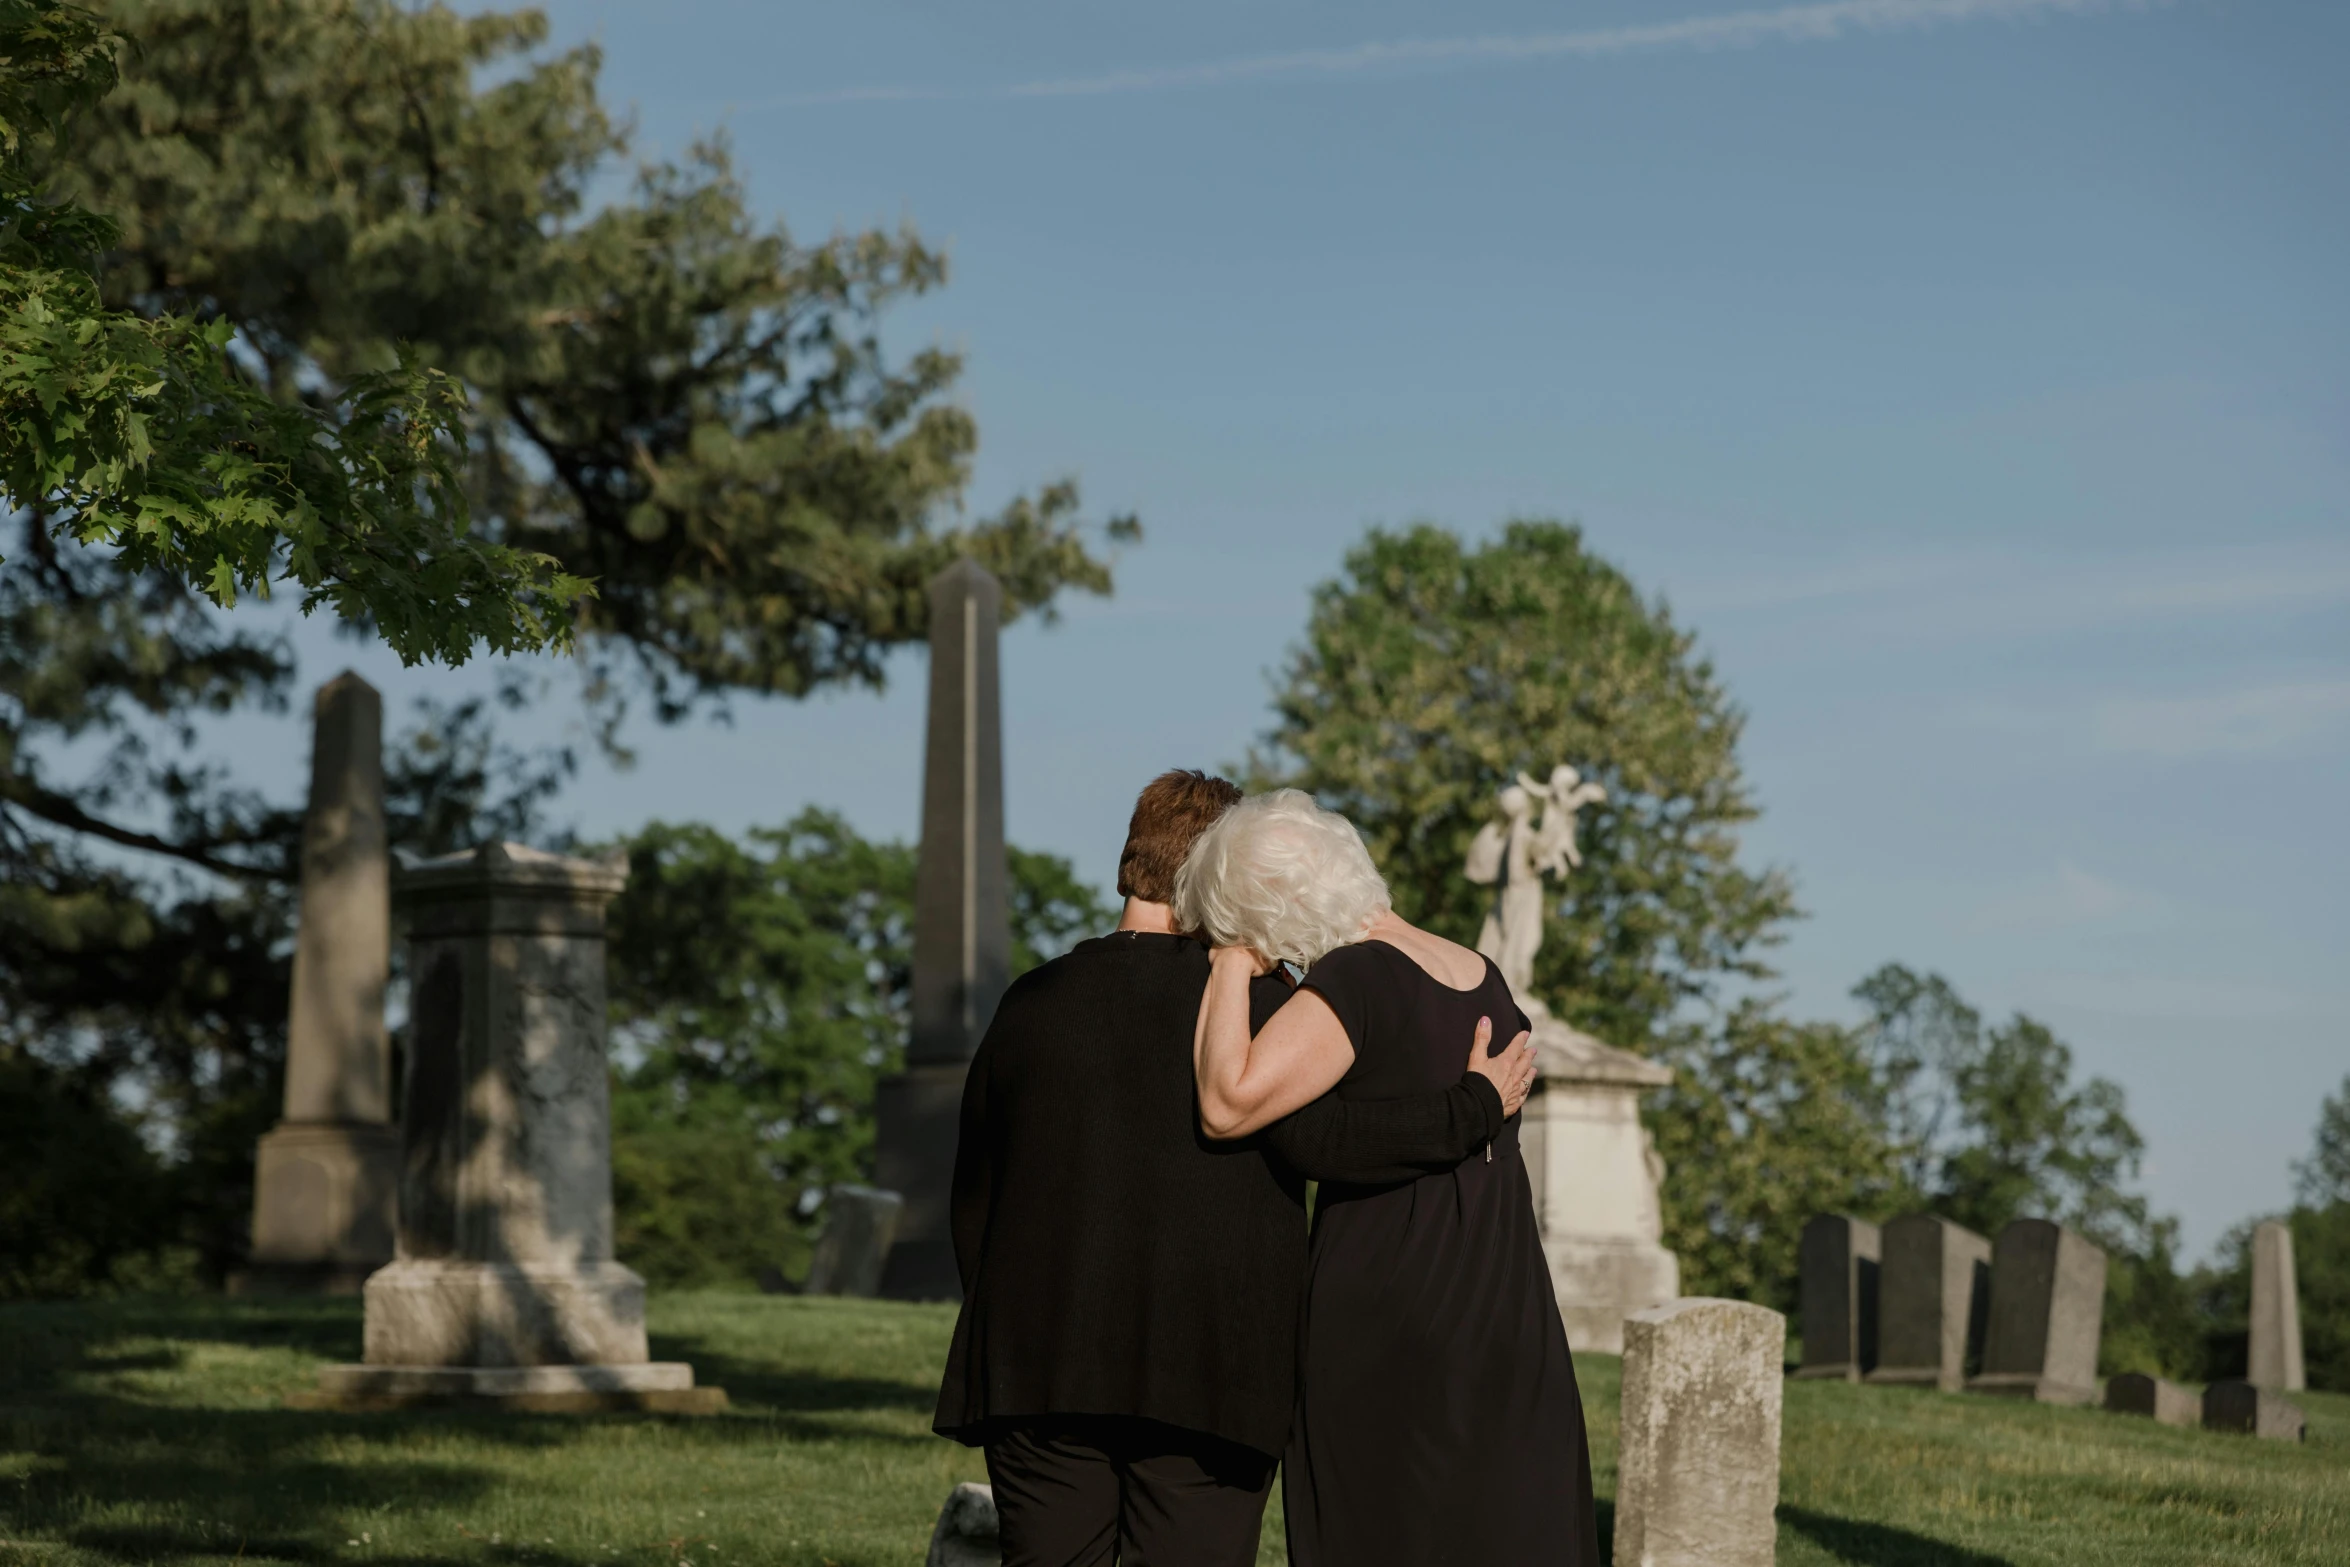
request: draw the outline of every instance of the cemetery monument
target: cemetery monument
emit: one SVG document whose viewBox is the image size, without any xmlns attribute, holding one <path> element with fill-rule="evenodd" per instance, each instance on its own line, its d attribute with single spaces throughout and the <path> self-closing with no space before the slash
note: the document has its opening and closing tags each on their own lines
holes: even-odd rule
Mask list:
<svg viewBox="0 0 2350 1567">
<path fill-rule="evenodd" d="M 1797 1377 L 1858 1382 L 1877 1362 L 1881 1235 L 1877 1226 L 1849 1216 L 1822 1214 L 1808 1220 L 1799 1243 L 1799 1284 L 1803 1329 L 1803 1356 Z"/>
<path fill-rule="evenodd" d="M 1674 1298 L 1680 1285 L 1677 1257 L 1663 1246 L 1660 1198 L 1663 1164 L 1637 1114 L 1640 1093 L 1671 1082 L 1670 1071 L 1631 1052 L 1610 1047 L 1554 1017 L 1532 990 L 1533 963 L 1542 939 L 1545 910 L 1544 874 L 1562 877 L 1582 862 L 1574 837 L 1580 807 L 1605 799 L 1604 789 L 1562 764 L 1542 782 L 1522 774 L 1497 796 L 1502 820 L 1485 825 L 1471 845 L 1466 870 L 1469 880 L 1496 888 L 1479 942 L 1531 1019 L 1541 1076 L 1523 1114 L 1520 1137 L 1554 1287 L 1570 1342 L 1577 1350 L 1619 1353 L 1626 1315 Z"/>
<path fill-rule="evenodd" d="M 1991 1245 L 1987 1239 L 1948 1220 L 1924 1213 L 1897 1217 L 1882 1228 L 1878 1294 L 1876 1365 L 1865 1376 L 1870 1383 L 1931 1386 L 1946 1392 L 1960 1391 L 1970 1370 L 1980 1362 L 1989 1306 Z"/>
<path fill-rule="evenodd" d="M 2304 1390 L 2306 1383 L 2292 1232 L 2284 1223 L 2269 1221 L 2257 1225 L 2253 1236 L 2247 1380 L 2255 1385 L 2287 1392 Z"/>
<path fill-rule="evenodd" d="M 2158 1377 L 2142 1373 L 2121 1373 L 2107 1379 L 2104 1408 L 2110 1412 L 2149 1417 L 2162 1424 L 2191 1427 L 2200 1423 L 2202 1399 L 2194 1390 Z"/>
<path fill-rule="evenodd" d="M 962 1294 L 949 1225 L 949 1203 L 965 1072 L 1008 982 L 1009 947 L 998 662 L 1001 587 L 985 569 L 966 558 L 943 570 L 929 585 L 931 658 L 921 835 L 916 884 L 911 1033 L 904 1072 L 878 1086 L 876 1184 L 903 1196 L 904 1204 L 882 1278 L 882 1294 L 905 1299 L 958 1299 Z"/>
<path fill-rule="evenodd" d="M 1751 1303 L 1688 1297 L 1633 1314 L 1625 1322 L 1613 1559 L 1624 1567 L 1769 1567 L 1775 1558 L 1786 1321 L 1779 1313 Z"/>
<path fill-rule="evenodd" d="M 2021 1218 L 2004 1227 L 1994 1246 L 1990 1307 L 1982 1372 L 1967 1383 L 1968 1390 L 2056 1403 L 2089 1403 L 2097 1397 L 2096 1373 L 2107 1262 L 2105 1253 L 2077 1232 L 2047 1220 Z"/>
<path fill-rule="evenodd" d="M 398 1257 L 365 1285 L 364 1364 L 324 1368 L 311 1407 L 380 1407 L 457 1400 L 548 1410 L 632 1408 L 693 1414 L 724 1406 L 722 1390 L 695 1387 L 689 1364 L 648 1362 L 643 1279 L 613 1257 L 603 911 L 628 879 L 625 862 L 584 860 L 495 843 L 405 868 L 398 888 L 409 923 L 412 993 L 403 1101 Z"/>
<path fill-rule="evenodd" d="M 232 1289 L 287 1288 L 350 1293 L 393 1255 L 399 1142 L 391 1120 L 388 1044 L 384 1013 L 390 938 L 389 873 L 381 760 L 381 698 L 363 679 L 347 671 L 316 692 L 311 780 L 302 838 L 299 918 L 293 962 L 282 1120 L 257 1142 L 251 1261 L 231 1282 Z"/>
</svg>

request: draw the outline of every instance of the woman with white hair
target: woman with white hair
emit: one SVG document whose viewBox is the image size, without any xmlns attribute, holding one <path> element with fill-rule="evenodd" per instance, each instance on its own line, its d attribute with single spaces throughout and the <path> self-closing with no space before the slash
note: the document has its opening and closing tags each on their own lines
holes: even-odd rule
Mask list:
<svg viewBox="0 0 2350 1567">
<path fill-rule="evenodd" d="M 1315 1214 L 1300 1359 L 1300 1402 L 1282 1467 L 1290 1558 L 1295 1567 L 1516 1567 L 1597 1563 L 1596 1524 L 1580 1399 L 1511 1117 L 1485 1149 L 1459 1165 L 1395 1184 L 1322 1184 Z M 1214 1139 L 1244 1138 L 1330 1092 L 1355 1101 L 1409 1096 L 1458 1078 L 1458 1040 L 1488 1018 L 1502 1040 L 1531 1026 L 1497 969 L 1479 954 L 1401 920 L 1355 828 L 1295 790 L 1243 799 L 1202 835 L 1176 879 L 1174 915 L 1216 947 L 1194 1042 L 1202 1129 Z M 1295 994 L 1250 1037 L 1250 981 L 1283 961 L 1306 971 Z"/>
</svg>

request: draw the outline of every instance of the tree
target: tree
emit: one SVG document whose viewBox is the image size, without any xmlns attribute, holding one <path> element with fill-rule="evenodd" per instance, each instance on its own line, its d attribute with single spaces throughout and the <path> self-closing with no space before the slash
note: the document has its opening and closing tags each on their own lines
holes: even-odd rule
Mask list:
<svg viewBox="0 0 2350 1567">
<path fill-rule="evenodd" d="M 1715 998 L 1724 979 L 1768 977 L 1760 955 L 1795 909 L 1786 877 L 1739 866 L 1737 830 L 1757 814 L 1735 754 L 1743 720 L 1688 632 L 1585 546 L 1579 530 L 1553 522 L 1520 521 L 1474 549 L 1432 524 L 1372 533 L 1347 557 L 1341 577 L 1316 589 L 1309 626 L 1275 695 L 1276 721 L 1250 765 L 1258 782 L 1301 786 L 1357 823 L 1388 880 L 1400 913 L 1460 941 L 1476 940 L 1487 896 L 1461 874 L 1468 844 L 1513 776 L 1570 761 L 1607 787 L 1608 799 L 1583 813 L 1582 864 L 1556 899 L 1535 974 L 1538 991 L 1565 1018 L 1614 1043 L 1642 1051 L 1659 1047 L 1678 1009 Z"/>
<path fill-rule="evenodd" d="M 954 557 L 973 555 L 1005 581 L 1007 611 L 1045 610 L 1066 587 L 1107 592 L 1109 574 L 1077 528 L 1075 487 L 1056 483 L 971 527 L 938 530 L 933 520 L 959 507 L 977 434 L 969 414 L 945 401 L 961 362 L 934 348 L 893 366 L 878 345 L 878 319 L 892 302 L 943 283 L 945 258 L 911 232 L 844 235 L 809 244 L 753 220 L 721 145 L 639 167 L 630 194 L 591 210 L 589 190 L 612 183 L 629 141 L 596 97 L 597 50 L 539 56 L 547 25 L 538 11 L 460 14 L 375 0 L 117 0 L 111 11 L 134 44 L 123 91 L 86 119 L 65 153 L 74 189 L 125 218 L 106 276 L 110 299 L 145 313 L 176 311 L 233 325 L 271 390 L 338 384 L 388 365 L 401 342 L 472 391 L 473 499 L 482 532 L 503 545 L 543 552 L 598 589 L 581 611 L 600 670 L 634 664 L 671 717 L 697 697 L 744 689 L 795 694 L 842 680 L 879 684 L 884 651 L 924 635 L 924 582 Z"/>
<path fill-rule="evenodd" d="M 39 173 L 57 139 L 114 89 L 118 43 L 93 12 L 54 0 L 0 0 L 0 507 L 29 514 L 26 548 L 43 559 L 61 542 L 103 550 L 125 570 L 155 574 L 224 606 L 285 579 L 303 588 L 305 612 L 327 603 L 347 618 L 369 621 L 404 658 L 462 662 L 479 645 L 502 651 L 569 645 L 569 607 L 587 588 L 546 556 L 472 534 L 461 479 L 463 393 L 454 379 L 400 357 L 352 376 L 336 397 L 275 399 L 240 370 L 231 353 L 232 323 L 168 312 L 147 316 L 103 303 L 95 269 L 121 236 L 115 223 L 55 194 Z"/>
<path fill-rule="evenodd" d="M 2350 1201 L 2350 1076 L 2346 1076 L 2340 1088 L 2322 1102 L 2309 1156 L 2293 1165 L 2299 1204 L 2314 1209 Z"/>
<path fill-rule="evenodd" d="M 1852 1034 L 1831 1024 L 1789 1022 L 1751 999 L 1735 1007 L 1716 1025 L 1689 1024 L 1674 1030 L 1660 1056 L 1676 1070 L 1674 1083 L 1651 1099 L 1643 1114 L 1664 1160 L 1665 1243 L 1680 1257 L 1684 1293 L 1722 1295 L 1795 1310 L 1799 1236 L 1808 1217 L 1825 1211 L 1887 1216 L 1902 1205 L 1899 1148 L 1885 1135 L 1883 1087 Z"/>
<path fill-rule="evenodd" d="M 628 840 L 632 880 L 611 911 L 612 1003 L 616 1048 L 615 1179 L 622 1254 L 649 1277 L 672 1283 L 742 1282 L 803 1257 L 827 1186 L 871 1177 L 874 1085 L 900 1065 L 909 1022 L 914 849 L 863 840 L 837 816 L 812 808 L 779 829 L 757 829 L 736 842 L 703 825 L 652 825 Z M 1009 851 L 1014 973 L 1064 951 L 1076 936 L 1110 926 L 1109 908 L 1056 856 Z"/>
</svg>

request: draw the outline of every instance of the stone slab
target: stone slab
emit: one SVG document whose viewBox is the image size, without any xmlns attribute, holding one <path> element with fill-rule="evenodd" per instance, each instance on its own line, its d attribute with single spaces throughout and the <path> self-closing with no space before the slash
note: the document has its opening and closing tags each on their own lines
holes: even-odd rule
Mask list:
<svg viewBox="0 0 2350 1567">
<path fill-rule="evenodd" d="M 681 1363 L 646 1363 L 629 1366 L 547 1366 L 491 1368 L 349 1365 L 321 1368 L 316 1388 L 289 1397 L 289 1407 L 319 1410 L 372 1411 L 455 1405 L 544 1413 L 639 1412 L 682 1414 L 713 1414 L 728 1407 L 724 1389 L 695 1386 L 691 1366 Z"/>
<path fill-rule="evenodd" d="M 2256 1226 L 2251 1251 L 2251 1279 L 2246 1381 L 2289 1393 L 2305 1389 L 2306 1383 L 2292 1231 L 2283 1223 L 2268 1221 Z"/>
<path fill-rule="evenodd" d="M 2019 1219 L 2004 1228 L 1994 1246 L 1990 1311 L 1981 1373 L 1966 1384 L 1969 1391 L 2055 1403 L 2084 1404 L 2100 1397 L 2096 1371 L 2107 1263 L 2104 1252 L 2078 1233 L 2047 1220 Z"/>
<path fill-rule="evenodd" d="M 376 1272 L 365 1285 L 364 1359 L 369 1365 L 475 1367 L 634 1365 L 647 1361 L 643 1280 L 615 1261 L 564 1267 L 402 1259 Z"/>
<path fill-rule="evenodd" d="M 884 1270 L 905 1204 L 899 1192 L 858 1185 L 838 1185 L 826 1192 L 824 1228 L 815 1246 L 804 1290 L 806 1294 L 869 1297 L 879 1294 Z"/>
<path fill-rule="evenodd" d="M 1803 1338 L 1802 1363 L 1795 1374 L 1801 1378 L 1858 1381 L 1877 1363 L 1881 1236 L 1878 1226 L 1848 1215 L 1820 1214 L 1808 1220 L 1799 1242 L 1799 1272 Z"/>
<path fill-rule="evenodd" d="M 1979 1367 L 1989 1307 L 1991 1244 L 1986 1237 L 1934 1215 L 1913 1214 L 1895 1219 L 1882 1228 L 1878 1300 L 1878 1356 L 1864 1380 L 1874 1384 L 1926 1386 L 1950 1393 L 1961 1390 L 1968 1372 Z"/>
<path fill-rule="evenodd" d="M 1626 1319 L 1613 1558 L 1629 1567 L 1771 1567 L 1775 1554 L 1786 1319 L 1767 1308 L 1733 1301 L 1686 1297 Z"/>
<path fill-rule="evenodd" d="M 1002 1556 L 998 1513 L 990 1484 L 967 1482 L 957 1485 L 942 1508 L 925 1560 L 925 1567 L 1001 1567 Z"/>
<path fill-rule="evenodd" d="M 1619 1354 L 1623 1351 L 1625 1319 L 1631 1315 L 1675 1298 L 1679 1284 L 1677 1256 L 1663 1247 L 1638 1241 L 1609 1242 L 1545 1235 L 1543 1242 L 1562 1319 L 1571 1349 L 1580 1352 Z"/>
<path fill-rule="evenodd" d="M 2162 1424 L 2191 1427 L 2200 1423 L 2202 1415 L 2202 1398 L 2195 1390 L 2164 1379 L 2141 1373 L 2121 1373 L 2107 1380 L 2103 1407 L 2110 1412 L 2148 1417 Z"/>
<path fill-rule="evenodd" d="M 2301 1409 L 2284 1398 L 2279 1391 L 2242 1380 L 2224 1380 L 2210 1384 L 2204 1392 L 2201 1408 L 2202 1424 L 2206 1429 L 2252 1435 L 2260 1439 L 2298 1441 L 2306 1440 L 2305 1416 Z"/>
<path fill-rule="evenodd" d="M 311 778 L 300 853 L 301 889 L 291 980 L 283 1115 L 288 1122 L 385 1124 L 392 1116 L 388 1039 L 384 1010 L 390 953 L 390 870 L 381 762 L 381 698 L 372 686 L 348 671 L 323 685 L 315 695 Z"/>
</svg>

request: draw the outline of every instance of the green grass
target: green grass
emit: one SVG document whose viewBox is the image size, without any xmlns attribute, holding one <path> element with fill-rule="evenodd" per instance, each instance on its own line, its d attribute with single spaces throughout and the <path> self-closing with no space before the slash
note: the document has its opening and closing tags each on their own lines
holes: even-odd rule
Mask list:
<svg viewBox="0 0 2350 1567">
<path fill-rule="evenodd" d="M 245 1563 L 329 1561 L 565 1567 L 658 1564 L 915 1567 L 940 1501 L 956 1480 L 984 1477 L 978 1455 L 927 1434 L 928 1412 L 952 1317 L 945 1308 L 712 1294 L 654 1298 L 655 1355 L 694 1360 L 702 1380 L 729 1388 L 733 1411 L 713 1418 L 504 1416 L 441 1411 L 352 1416 L 282 1408 L 320 1363 L 357 1358 L 359 1322 L 355 1303 L 184 1300 L 0 1307 L 0 1564 Z M 2165 1427 L 2096 1412 L 1797 1382 L 1788 1386 L 1779 1559 L 1785 1565 L 1864 1563 L 1889 1567 L 2350 1562 L 2350 1397 L 2306 1394 L 2312 1438 L 2304 1448 Z M 1616 1362 L 1579 1358 L 1603 1499 L 1614 1494 Z M 1283 1563 L 1276 1501 L 1261 1562 Z"/>
</svg>

